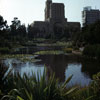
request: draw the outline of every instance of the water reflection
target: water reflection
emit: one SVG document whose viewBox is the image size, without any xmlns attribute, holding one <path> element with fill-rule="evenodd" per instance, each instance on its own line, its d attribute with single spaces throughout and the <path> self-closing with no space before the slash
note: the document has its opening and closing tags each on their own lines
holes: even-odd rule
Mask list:
<svg viewBox="0 0 100 100">
<path fill-rule="evenodd" d="M 72 84 L 76 85 L 74 84 L 83 86 L 85 85 L 88 85 L 91 81 L 91 80 L 87 74 L 86 76 L 86 74 L 81 72 L 82 66 L 82 64 L 78 63 L 80 64 L 77 63 L 73 64 L 75 63 L 71 64 L 68 64 L 68 66 L 65 72 L 65 77 L 66 75 L 65 80 L 70 76 L 73 75 L 73 76 L 70 82 L 69 81 L 69 85 L 74 85 Z"/>
<path fill-rule="evenodd" d="M 96 61 L 86 60 L 77 56 L 60 55 L 43 55 L 39 56 L 35 56 L 36 59 L 40 59 L 42 60 L 37 62 L 31 63 L 27 61 L 24 63 L 18 60 L 14 59 L 6 59 L 5 62 L 6 66 L 9 66 L 9 71 L 12 67 L 13 69 L 13 73 L 18 72 L 22 75 L 25 73 L 29 76 L 31 76 L 33 71 L 33 73 L 37 73 L 39 71 L 40 71 L 42 76 L 44 69 L 44 65 L 46 66 L 48 71 L 47 71 L 49 76 L 51 74 L 49 73 L 55 72 L 56 79 L 57 78 L 59 78 L 61 82 L 64 82 L 69 76 L 73 74 L 72 80 L 70 81 L 69 85 L 81 84 L 81 86 L 88 85 L 91 80 L 93 74 L 95 74 L 100 71 L 100 63 Z"/>
<path fill-rule="evenodd" d="M 12 69 L 12 73 L 14 74 L 18 72 L 21 76 L 23 76 L 25 72 L 29 77 L 33 75 L 32 74 L 36 73 L 35 74 L 37 78 L 37 73 L 39 73 L 39 78 L 41 74 L 42 76 L 44 71 L 44 66 L 38 65 L 36 65 L 27 61 L 28 62 L 24 62 L 24 63 L 19 60 L 13 59 L 7 59 L 4 61 L 7 67 L 8 65 L 9 67 L 7 74 L 9 71 L 10 70 Z"/>
<path fill-rule="evenodd" d="M 82 61 L 82 70 L 81 68 L 82 72 L 83 72 L 90 76 L 91 79 L 92 77 L 92 76 L 98 72 L 100 72 L 100 62 L 95 60 L 96 61 L 92 60 L 84 60 L 86 61 Z"/>
<path fill-rule="evenodd" d="M 61 79 L 60 80 L 60 81 L 64 81 L 65 79 L 65 71 L 66 67 L 68 64 L 67 59 L 66 61 L 66 56 L 62 55 L 43 55 L 45 56 L 41 56 L 37 57 L 42 60 L 41 61 L 36 63 L 37 64 L 41 64 L 39 65 L 44 64 L 47 66 L 47 67 L 50 73 L 51 72 L 55 72 L 56 79 L 57 78 Z"/>
<path fill-rule="evenodd" d="M 74 56 L 62 55 L 41 55 L 43 56 L 38 56 L 37 59 L 41 59 L 41 61 L 36 63 L 37 64 L 45 64 L 49 70 L 53 71 L 54 72 L 55 72 L 56 77 L 60 79 L 61 82 L 62 80 L 62 82 L 66 80 L 70 75 L 73 75 L 72 79 L 69 84 L 70 85 L 81 84 L 81 86 L 87 85 L 92 81 L 92 77 L 94 73 L 95 74 L 100 71 L 100 63 L 94 60 L 90 60 L 84 59 L 78 56 Z"/>
</svg>

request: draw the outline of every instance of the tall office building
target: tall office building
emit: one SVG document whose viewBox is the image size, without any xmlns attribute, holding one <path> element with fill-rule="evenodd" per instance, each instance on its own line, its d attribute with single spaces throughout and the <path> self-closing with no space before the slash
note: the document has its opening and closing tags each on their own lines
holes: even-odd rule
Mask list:
<svg viewBox="0 0 100 100">
<path fill-rule="evenodd" d="M 55 33 L 54 31 L 55 27 L 59 27 L 60 30 L 61 28 L 61 32 L 58 31 L 58 33 L 63 34 L 64 28 L 67 27 L 67 29 L 70 33 L 71 34 L 76 31 L 76 32 L 79 31 L 80 31 L 80 23 L 78 22 L 68 22 L 66 17 L 65 19 L 65 7 L 63 3 L 53 3 L 52 0 L 46 0 L 44 14 L 45 12 L 45 20 L 43 21 L 34 21 L 31 25 L 34 29 L 35 31 L 36 29 L 37 33 L 36 35 L 41 37 L 42 36 L 51 35 L 53 36 Z M 70 32 L 69 30 L 70 28 Z"/>
<path fill-rule="evenodd" d="M 83 27 L 90 24 L 94 23 L 99 20 L 100 20 L 100 13 L 99 9 L 92 9 L 89 5 L 88 7 L 84 7 L 83 11 L 82 12 L 82 21 Z"/>
</svg>

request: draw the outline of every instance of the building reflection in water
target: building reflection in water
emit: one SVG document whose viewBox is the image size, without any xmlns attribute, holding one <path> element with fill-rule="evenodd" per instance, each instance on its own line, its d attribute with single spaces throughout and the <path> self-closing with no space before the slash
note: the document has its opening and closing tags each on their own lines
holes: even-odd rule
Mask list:
<svg viewBox="0 0 100 100">
<path fill-rule="evenodd" d="M 77 84 L 81 84 L 81 86 L 87 85 L 91 82 L 92 78 L 92 75 L 100 71 L 100 66 L 99 68 L 100 63 L 95 62 L 90 60 L 89 62 L 86 58 L 86 60 L 77 56 L 73 56 L 61 55 L 44 55 L 40 56 L 37 58 L 43 60 L 35 64 L 45 64 L 47 67 L 49 71 L 48 70 L 49 74 L 51 72 L 55 72 L 56 77 L 60 79 L 61 82 L 62 80 L 62 82 L 66 80 L 70 75 L 73 75 L 72 79 L 69 84 L 71 85 L 75 84 L 73 85 Z M 96 66 L 98 67 L 95 67 Z"/>
<path fill-rule="evenodd" d="M 48 73 L 50 73 L 54 72 L 57 79 L 58 78 L 61 80 L 59 81 L 64 81 L 65 79 L 65 71 L 66 67 L 68 64 L 66 60 L 66 56 L 62 55 L 58 56 L 59 55 L 47 55 L 49 56 L 45 55 L 43 56 L 39 56 L 39 59 L 42 59 L 42 61 L 35 63 L 38 64 L 43 64 L 47 67 Z"/>
<path fill-rule="evenodd" d="M 51 72 L 52 73 L 54 72 L 57 79 L 58 77 L 60 81 L 63 82 L 71 75 L 73 74 L 72 80 L 70 82 L 71 85 L 80 84 L 83 86 L 86 85 L 88 85 L 91 80 L 93 74 L 95 74 L 100 71 L 100 63 L 96 61 L 92 60 L 89 60 L 81 58 L 78 56 L 59 55 L 39 55 L 41 56 L 36 56 L 36 59 L 42 59 L 39 61 L 34 63 L 24 62 L 24 63 L 15 59 L 6 59 L 5 62 L 6 66 L 10 66 L 8 67 L 13 68 L 13 73 L 15 72 L 19 72 L 22 76 L 25 73 L 30 76 L 32 75 L 32 71 L 34 73 L 38 73 L 36 72 L 41 71 L 41 75 L 42 75 L 44 70 L 44 66 L 48 67 L 47 68 L 47 73 L 48 71 L 47 75 L 49 76 Z"/>
</svg>

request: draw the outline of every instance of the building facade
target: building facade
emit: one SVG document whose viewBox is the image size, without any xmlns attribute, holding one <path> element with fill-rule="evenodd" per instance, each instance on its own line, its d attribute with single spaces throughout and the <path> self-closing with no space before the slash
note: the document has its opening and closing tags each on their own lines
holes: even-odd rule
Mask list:
<svg viewBox="0 0 100 100">
<path fill-rule="evenodd" d="M 93 9 L 90 7 L 84 7 L 83 11 L 82 12 L 82 21 L 83 27 L 90 24 L 94 23 L 99 20 L 100 20 L 100 11 L 97 9 Z"/>
<path fill-rule="evenodd" d="M 44 37 L 48 35 L 54 36 L 56 32 L 57 33 L 58 31 L 58 35 L 63 34 L 64 32 L 64 28 L 71 29 L 70 31 L 72 31 L 72 27 L 74 31 L 75 30 L 79 31 L 80 29 L 80 23 L 78 22 L 67 22 L 67 18 L 65 18 L 65 7 L 63 3 L 53 3 L 52 0 L 47 0 L 46 3 L 44 13 L 45 11 L 45 20 L 43 21 L 34 21 L 31 25 L 32 27 L 37 29 L 40 31 L 36 34 L 41 34 L 39 35 Z"/>
</svg>

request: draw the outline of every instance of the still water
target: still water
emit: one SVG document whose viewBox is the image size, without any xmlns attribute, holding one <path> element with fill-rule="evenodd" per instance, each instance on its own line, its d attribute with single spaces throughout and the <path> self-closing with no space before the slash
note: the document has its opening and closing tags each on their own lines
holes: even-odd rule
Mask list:
<svg viewBox="0 0 100 100">
<path fill-rule="evenodd" d="M 22 76 L 25 72 L 28 76 L 31 76 L 33 71 L 33 73 L 41 72 L 40 73 L 40 75 L 42 75 L 44 70 L 44 66 L 48 67 L 47 68 L 47 72 L 48 72 L 47 74 L 54 72 L 57 79 L 58 77 L 60 81 L 63 82 L 70 76 L 73 75 L 73 76 L 70 82 L 69 83 L 70 87 L 72 85 L 76 85 L 80 84 L 82 86 L 88 85 L 92 80 L 92 75 L 95 74 L 100 71 L 100 63 L 96 61 L 92 60 L 86 60 L 77 56 L 59 55 L 39 55 L 41 56 L 36 56 L 35 59 L 40 59 L 39 61 L 32 63 L 27 61 L 25 62 L 24 63 L 18 60 L 14 59 L 8 59 L 4 60 L 4 64 L 5 62 L 6 66 L 9 66 L 9 69 L 13 68 L 12 72 L 14 72 L 12 73 L 19 72 Z"/>
</svg>

